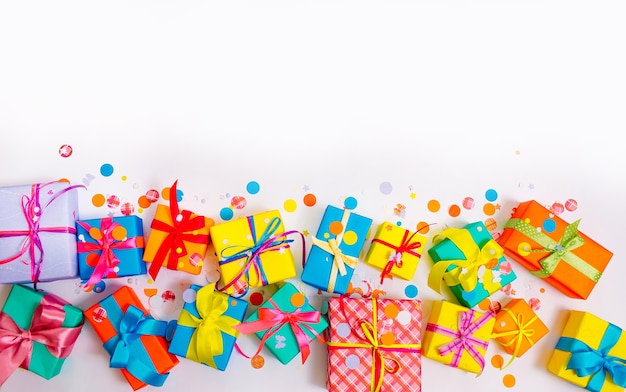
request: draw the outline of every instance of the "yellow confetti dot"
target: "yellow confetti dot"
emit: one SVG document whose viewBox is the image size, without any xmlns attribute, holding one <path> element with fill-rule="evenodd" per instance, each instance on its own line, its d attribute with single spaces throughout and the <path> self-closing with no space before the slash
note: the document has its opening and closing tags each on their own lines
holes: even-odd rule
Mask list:
<svg viewBox="0 0 626 392">
<path fill-rule="evenodd" d="M 286 212 L 293 212 L 296 210 L 297 206 L 297 205 L 296 201 L 292 199 L 289 199 L 284 202 L 284 208 Z"/>
<path fill-rule="evenodd" d="M 510 374 L 506 374 L 503 378 L 502 380 L 505 387 L 510 388 L 512 388 L 516 383 L 516 379 L 514 375 Z"/>
<path fill-rule="evenodd" d="M 184 263 L 181 261 L 179 261 L 177 265 L 178 270 L 179 269 L 182 269 L 184 267 Z"/>
<path fill-rule="evenodd" d="M 358 238 L 358 235 L 353 231 L 348 231 L 344 234 L 343 238 L 343 242 L 348 245 L 353 245 L 357 242 Z"/>
<path fill-rule="evenodd" d="M 182 248 L 181 247 L 177 247 L 176 249 L 176 253 L 179 254 L 183 253 L 182 252 Z"/>
<path fill-rule="evenodd" d="M 148 284 L 154 284 L 154 280 L 151 278 L 150 277 L 147 281 Z"/>
<path fill-rule="evenodd" d="M 121 177 L 122 182 L 123 181 L 126 181 L 127 179 L 127 175 L 126 177 L 125 175 Z"/>
<path fill-rule="evenodd" d="M 517 248 L 518 254 L 520 254 L 522 256 L 528 256 L 531 252 L 530 253 L 531 248 L 530 244 L 526 242 L 521 242 L 518 246 L 518 250 Z"/>
<path fill-rule="evenodd" d="M 199 267 L 202 267 L 204 264 L 204 262 L 202 261 L 200 261 L 197 263 Z"/>
</svg>

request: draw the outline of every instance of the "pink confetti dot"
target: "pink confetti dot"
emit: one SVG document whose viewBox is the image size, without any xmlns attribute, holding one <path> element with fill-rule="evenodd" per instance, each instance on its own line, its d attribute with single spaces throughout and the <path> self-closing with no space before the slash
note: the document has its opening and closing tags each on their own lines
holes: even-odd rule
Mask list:
<svg viewBox="0 0 626 392">
<path fill-rule="evenodd" d="M 243 209 L 247 204 L 245 197 L 241 196 L 233 196 L 231 200 L 231 206 L 236 209 Z"/>
<path fill-rule="evenodd" d="M 556 215 L 560 215 L 564 211 L 564 207 L 563 204 L 556 202 L 552 204 L 551 208 L 554 214 Z"/>
<path fill-rule="evenodd" d="M 121 213 L 126 216 L 132 215 L 134 212 L 134 206 L 130 203 L 126 202 L 128 203 L 124 203 L 121 207 Z"/>
<path fill-rule="evenodd" d="M 147 191 L 145 195 L 147 200 L 151 202 L 152 203 L 158 201 L 160 196 L 158 191 L 154 189 L 150 189 L 152 190 Z"/>
<path fill-rule="evenodd" d="M 541 305 L 541 301 L 537 298 L 532 297 L 528 302 L 530 306 L 534 311 L 538 311 L 540 309 Z"/>
<path fill-rule="evenodd" d="M 109 195 L 111 196 L 108 196 L 106 201 L 109 208 L 117 208 L 120 204 L 120 199 L 118 196 L 114 195 Z"/>
<path fill-rule="evenodd" d="M 473 208 L 475 203 L 473 198 L 469 197 L 465 197 L 467 198 L 464 198 L 462 204 L 465 209 L 469 210 Z"/>
<path fill-rule="evenodd" d="M 62 157 L 66 158 L 72 155 L 73 151 L 73 149 L 70 145 L 66 144 L 63 144 L 59 149 L 59 155 Z"/>
<path fill-rule="evenodd" d="M 577 201 L 573 199 L 568 199 L 565 204 L 565 208 L 569 211 L 571 212 L 576 210 L 578 206 Z"/>
</svg>

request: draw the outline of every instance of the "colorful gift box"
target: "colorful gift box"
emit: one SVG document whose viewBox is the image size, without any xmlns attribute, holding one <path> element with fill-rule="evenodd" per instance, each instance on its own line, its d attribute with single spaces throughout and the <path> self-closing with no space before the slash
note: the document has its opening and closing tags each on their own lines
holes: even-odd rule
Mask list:
<svg viewBox="0 0 626 392">
<path fill-rule="evenodd" d="M 260 353 L 263 347 L 267 347 L 281 363 L 287 364 L 300 353 L 304 365 L 310 353 L 310 343 L 317 339 L 323 341 L 321 334 L 328 326 L 327 322 L 309 302 L 305 295 L 298 290 L 293 284 L 286 282 L 278 290 L 241 324 L 233 327 L 244 334 L 254 333 L 261 341 L 256 353 L 253 358 Z"/>
<path fill-rule="evenodd" d="M 176 356 L 168 352 L 168 345 L 165 338 L 167 327 L 167 321 L 156 320 L 150 316 L 131 287 L 123 286 L 113 293 L 89 308 L 84 313 L 85 317 L 90 323 L 103 343 L 103 347 L 110 356 L 110 368 L 119 368 L 134 391 L 149 385 L 161 387 L 166 380 L 170 370 L 179 362 Z"/>
<path fill-rule="evenodd" d="M 494 313 L 490 311 L 483 313 L 474 310 L 448 301 L 441 300 L 433 303 L 423 341 L 423 355 L 438 362 L 473 373 L 481 374 L 485 364 L 484 356 L 488 347 L 495 321 Z"/>
<path fill-rule="evenodd" d="M 75 221 L 77 217 L 78 203 L 76 189 L 83 186 L 72 186 L 65 182 L 48 182 L 50 183 L 16 186 L 0 187 L 0 283 L 25 283 L 51 281 L 74 278 L 78 276 Z"/>
<path fill-rule="evenodd" d="M 422 313 L 421 300 L 369 299 L 341 296 L 329 298 L 329 327 L 327 388 L 329 392 L 373 391 L 421 391 L 421 333 Z"/>
<path fill-rule="evenodd" d="M 109 217 L 98 219 L 80 220 L 76 222 L 78 243 L 77 244 L 80 279 L 88 281 L 84 285 L 89 286 L 99 283 L 103 279 L 146 274 L 146 266 L 143 260 L 144 239 L 142 219 L 136 215 L 119 217 Z"/>
<path fill-rule="evenodd" d="M 225 293 L 213 291 L 216 285 L 212 284 L 202 287 L 192 283 L 191 288 L 184 292 L 183 297 L 185 302 L 177 323 L 169 348 L 170 353 L 210 366 L 219 370 L 225 370 L 229 362 L 239 332 L 232 327 L 241 323 L 245 315 L 248 303 L 242 299 L 231 297 Z"/>
<path fill-rule="evenodd" d="M 178 270 L 197 275 L 201 273 L 204 259 L 210 242 L 209 229 L 215 222 L 211 219 L 179 208 L 177 197 L 177 181 L 169 188 L 169 206 L 158 203 L 154 218 L 151 223 L 151 228 L 144 252 L 143 260 L 151 264 L 148 271 L 149 275 L 155 280 L 161 267 L 173 270 Z"/>
<path fill-rule="evenodd" d="M 507 304 L 498 311 L 495 316 L 495 322 L 493 330 L 492 338 L 501 345 L 506 352 L 512 356 L 509 362 L 502 369 L 506 368 L 516 357 L 520 357 L 549 332 L 548 328 L 538 317 L 528 302 L 522 298 L 515 298 L 508 301 Z"/>
<path fill-rule="evenodd" d="M 278 209 L 261 213 L 212 226 L 210 230 L 210 235 L 216 251 L 221 276 L 216 289 L 230 293 L 246 293 L 249 288 L 265 286 L 292 278 L 297 275 L 294 256 L 291 251 L 290 244 L 293 240 L 286 237 L 292 234 L 299 234 L 302 241 L 302 249 L 304 253 L 304 237 L 297 230 L 285 232 L 283 223 Z"/>
<path fill-rule="evenodd" d="M 66 359 L 70 354 L 83 326 L 83 316 L 82 311 L 56 296 L 19 285 L 13 285 L 7 297 L 0 314 L 0 387 L 19 366 L 45 378 L 49 379 L 59 374 Z"/>
<path fill-rule="evenodd" d="M 428 286 L 440 293 L 442 280 L 446 283 L 460 304 L 469 307 L 473 307 L 516 279 L 516 275 L 512 269 L 510 263 L 505 259 L 503 249 L 493 238 L 482 222 L 467 224 L 463 229 L 449 228 L 434 236 L 432 241 L 433 246 L 427 251 L 434 263 L 428 278 Z"/>
<path fill-rule="evenodd" d="M 504 249 L 506 255 L 526 268 L 533 274 L 543 279 L 569 297 L 580 299 L 587 299 L 609 262 L 613 254 L 584 234 L 578 231 L 579 220 L 569 224 L 546 208 L 535 201 L 531 201 L 520 203 L 506 224 L 498 242 Z"/>
<path fill-rule="evenodd" d="M 302 272 L 301 280 L 314 287 L 332 293 L 344 294 L 346 293 L 361 252 L 367 238 L 372 223 L 371 219 L 352 212 L 347 209 L 342 209 L 328 205 L 323 216 Z"/>
<path fill-rule="evenodd" d="M 593 392 L 622 392 L 626 387 L 626 335 L 621 328 L 602 319 L 588 312 L 571 310 L 564 328 L 547 365 L 547 369 L 552 373 L 576 385 Z"/>
<path fill-rule="evenodd" d="M 380 283 L 382 284 L 386 278 L 392 275 L 407 280 L 411 280 L 415 273 L 424 248 L 427 242 L 427 238 L 416 232 L 412 232 L 397 225 L 390 222 L 385 222 L 379 225 L 364 261 L 368 264 L 382 270 Z"/>
</svg>

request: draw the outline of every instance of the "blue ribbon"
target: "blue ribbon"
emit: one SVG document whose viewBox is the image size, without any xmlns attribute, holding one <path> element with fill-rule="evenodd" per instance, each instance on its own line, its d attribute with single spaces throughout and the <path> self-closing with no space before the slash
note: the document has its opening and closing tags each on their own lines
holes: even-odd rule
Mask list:
<svg viewBox="0 0 626 392">
<path fill-rule="evenodd" d="M 101 302 L 101 306 L 107 311 L 107 316 L 118 334 L 103 344 L 104 348 L 110 355 L 110 367 L 124 369 L 143 383 L 159 387 L 163 385 L 169 373 L 159 373 L 140 339 L 144 335 L 165 337 L 168 325 L 166 321 L 156 320 L 149 315 L 145 316 L 142 310 L 132 305 L 128 306 L 126 313 L 121 310 L 114 297 L 110 296 Z"/>
<path fill-rule="evenodd" d="M 600 392 L 605 381 L 607 372 L 613 383 L 623 388 L 626 388 L 626 359 L 608 355 L 608 353 L 617 343 L 621 336 L 622 330 L 618 327 L 610 323 L 604 334 L 597 350 L 591 347 L 578 339 L 566 337 L 561 337 L 556 345 L 556 349 L 563 351 L 567 351 L 572 353 L 567 365 L 568 370 L 573 369 L 578 377 L 592 376 L 591 377 L 586 387 L 589 391 L 596 392 Z"/>
</svg>

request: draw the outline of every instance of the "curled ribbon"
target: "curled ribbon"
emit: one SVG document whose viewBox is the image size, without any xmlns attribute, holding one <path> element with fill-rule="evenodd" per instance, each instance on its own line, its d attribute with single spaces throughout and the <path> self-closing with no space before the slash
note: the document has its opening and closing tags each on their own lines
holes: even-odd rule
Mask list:
<svg viewBox="0 0 626 392">
<path fill-rule="evenodd" d="M 574 250 L 584 244 L 584 240 L 580 235 L 578 231 L 578 227 L 580 219 L 566 226 L 562 236 L 558 242 L 554 240 L 528 223 L 521 219 L 513 218 L 506 223 L 505 229 L 514 229 L 539 244 L 543 248 L 530 250 L 534 253 L 548 253 L 548 255 L 539 262 L 541 268 L 536 271 L 529 271 L 534 275 L 541 278 L 546 278 L 552 275 L 560 262 L 562 261 L 568 264 L 592 281 L 597 283 L 601 277 L 602 273 L 572 252 Z"/>
<path fill-rule="evenodd" d="M 383 384 L 385 373 L 394 374 L 401 370 L 400 362 L 392 356 L 385 353 L 421 353 L 421 344 L 384 344 L 379 341 L 378 320 L 378 311 L 377 300 L 373 296 L 372 301 L 372 321 L 361 319 L 357 321 L 358 328 L 350 323 L 353 334 L 359 338 L 360 342 L 351 343 L 335 342 L 327 342 L 328 350 L 334 350 L 350 348 L 362 348 L 371 350 L 372 355 L 370 392 L 380 392 Z M 346 314 L 343 295 L 340 299 L 340 308 L 344 316 L 345 321 L 349 319 Z"/>
<path fill-rule="evenodd" d="M 302 260 L 305 256 L 304 244 L 305 240 L 303 234 L 298 231 L 294 230 L 281 233 L 277 233 L 281 223 L 281 219 L 275 216 L 267 225 L 258 239 L 256 239 L 256 229 L 254 220 L 254 216 L 248 216 L 247 220 L 254 244 L 250 246 L 236 245 L 230 246 L 222 250 L 219 265 L 222 265 L 245 259 L 245 263 L 241 270 L 232 280 L 221 287 L 215 287 L 219 291 L 224 291 L 237 283 L 241 278 L 245 278 L 246 284 L 246 288 L 242 295 L 246 294 L 250 286 L 267 286 L 269 282 L 265 273 L 261 259 L 261 255 L 267 252 L 282 252 L 289 248 L 289 244 L 294 241 L 286 237 L 293 234 L 299 234 L 302 242 Z M 250 276 L 250 268 L 256 273 L 257 281 L 251 283 Z"/>
<path fill-rule="evenodd" d="M 440 355 L 444 356 L 452 353 L 453 357 L 450 366 L 455 367 L 459 366 L 463 352 L 467 351 L 470 356 L 480 365 L 481 372 L 486 362 L 477 348 L 487 349 L 488 342 L 477 338 L 472 335 L 493 317 L 494 313 L 491 311 L 484 313 L 475 321 L 473 321 L 476 311 L 470 309 L 459 313 L 458 330 L 456 331 L 431 323 L 427 323 L 427 330 L 430 331 L 453 337 L 453 340 L 443 345 L 438 348 Z"/>
<path fill-rule="evenodd" d="M 409 236 L 409 232 L 405 231 L 401 242 L 398 246 L 377 238 L 373 239 L 372 242 L 376 242 L 393 249 L 388 261 L 382 271 L 380 277 L 380 283 L 383 284 L 385 278 L 389 276 L 394 267 L 402 268 L 403 262 L 402 258 L 404 253 L 408 253 L 420 259 L 421 255 L 415 251 L 424 245 L 421 242 L 417 241 L 412 242 L 413 237 L 418 234 L 415 232 Z"/>
<path fill-rule="evenodd" d="M 168 325 L 167 321 L 156 320 L 150 316 L 146 316 L 142 310 L 132 305 L 129 305 L 117 328 L 118 334 L 104 344 L 105 350 L 111 354 L 110 361 L 110 367 L 124 369 L 139 380 L 147 384 L 155 386 L 162 386 L 167 377 L 168 373 L 162 374 L 157 372 L 152 363 L 148 363 L 141 359 L 144 357 L 132 353 L 142 348 L 143 344 L 140 340 L 142 336 L 165 336 Z"/>
<path fill-rule="evenodd" d="M 622 330 L 618 327 L 609 323 L 597 350 L 589 346 L 585 343 L 577 339 L 568 337 L 560 337 L 555 349 L 572 353 L 567 365 L 567 369 L 573 369 L 579 377 L 591 376 L 585 389 L 594 392 L 600 392 L 605 382 L 608 373 L 613 383 L 622 388 L 626 388 L 626 359 L 608 355 L 608 353 L 617 343 L 621 336 Z"/>
<path fill-rule="evenodd" d="M 66 303 L 58 298 L 48 294 L 43 296 L 41 302 L 36 308 L 32 316 L 31 325 L 28 329 L 23 329 L 19 326 L 5 313 L 0 313 L 0 364 L 0 387 L 18 367 L 28 368 L 31 360 L 34 344 L 38 343 L 44 345 L 51 354 L 58 358 L 66 358 L 70 354 L 83 326 L 82 321 L 79 326 L 67 328 L 61 326 L 66 315 L 63 307 Z"/>
<path fill-rule="evenodd" d="M 112 234 L 114 229 L 119 226 L 119 223 L 113 221 L 112 216 L 101 219 L 100 227 L 101 239 L 93 238 L 97 243 L 87 242 L 78 242 L 77 249 L 79 253 L 86 252 L 101 252 L 93 273 L 84 286 L 87 287 L 99 283 L 103 278 L 110 277 L 116 277 L 115 267 L 119 265 L 121 261 L 115 256 L 114 249 L 130 249 L 138 247 L 137 237 L 127 238 L 123 240 L 116 240 Z M 77 223 L 89 233 L 91 228 L 86 222 L 77 221 Z"/>
<path fill-rule="evenodd" d="M 464 291 L 469 292 L 475 289 L 478 281 L 480 267 L 487 265 L 490 261 L 499 259 L 504 255 L 504 250 L 495 240 L 491 239 L 481 248 L 475 243 L 469 231 L 466 229 L 448 228 L 433 238 L 433 244 L 437 244 L 446 239 L 452 241 L 455 245 L 465 256 L 465 260 L 443 260 L 434 264 L 430 272 L 428 279 L 428 286 L 439 293 L 441 293 L 441 283 L 444 278 L 450 287 L 460 284 Z M 484 273 L 491 274 L 491 270 L 487 268 Z M 490 280 L 490 277 L 483 276 L 483 280 Z M 452 270 L 448 271 L 449 266 L 455 267 Z"/>
<path fill-rule="evenodd" d="M 179 325 L 194 328 L 187 352 L 187 358 L 210 366 L 215 367 L 214 357 L 223 354 L 223 342 L 222 333 L 230 335 L 236 338 L 239 332 L 233 327 L 241 322 L 224 314 L 229 307 L 227 294 L 214 291 L 215 284 L 210 284 L 198 290 L 195 305 L 200 317 L 197 317 L 183 308 L 178 323 Z"/>
<path fill-rule="evenodd" d="M 296 338 L 301 354 L 302 364 L 305 363 L 310 353 L 309 338 L 304 331 L 307 330 L 323 343 L 326 341 L 308 324 L 315 324 L 320 322 L 320 311 L 302 311 L 300 307 L 291 312 L 282 311 L 272 299 L 267 300 L 275 308 L 266 308 L 262 307 L 258 309 L 258 320 L 247 322 L 234 326 L 233 328 L 244 334 L 266 331 L 254 356 L 258 355 L 261 351 L 268 339 L 278 332 L 284 325 L 289 325 Z"/>
<path fill-rule="evenodd" d="M 337 235 L 337 236 L 326 241 L 321 240 L 316 237 L 313 237 L 312 244 L 333 255 L 333 262 L 331 269 L 327 292 L 332 293 L 334 292 L 337 278 L 337 275 L 344 276 L 347 274 L 346 266 L 353 269 L 356 268 L 358 262 L 358 258 L 346 255 L 339 249 L 343 239 L 343 231 Z M 350 210 L 344 210 L 341 221 L 341 226 L 345 228 L 347 225 L 350 215 Z"/>
<path fill-rule="evenodd" d="M 154 218 L 151 224 L 151 229 L 161 231 L 167 233 L 155 255 L 148 272 L 152 279 L 155 280 L 167 256 L 167 268 L 176 270 L 180 258 L 186 256 L 188 253 L 185 242 L 209 245 L 209 236 L 205 234 L 199 234 L 196 232 L 206 226 L 205 217 L 198 215 L 192 218 L 192 213 L 187 210 L 180 210 L 177 198 L 177 180 L 170 188 L 170 194 L 169 198 L 170 204 L 169 208 L 171 224 Z"/>
<path fill-rule="evenodd" d="M 73 189 L 86 187 L 82 185 L 68 186 L 55 194 L 43 206 L 40 201 L 40 194 L 47 187 L 57 182 L 44 183 L 44 184 L 39 183 L 31 185 L 31 192 L 30 196 L 22 194 L 21 201 L 22 212 L 28 226 L 28 230 L 18 230 L 0 231 L 0 238 L 5 237 L 25 236 L 26 237 L 22 243 L 20 251 L 11 257 L 0 260 L 0 264 L 6 264 L 22 257 L 27 254 L 29 262 L 24 261 L 25 264 L 30 263 L 31 275 L 31 280 L 34 284 L 36 289 L 41 271 L 41 265 L 44 260 L 44 249 L 40 237 L 40 232 L 57 233 L 76 234 L 76 227 L 40 227 L 41 218 L 49 206 L 63 194 Z"/>
<path fill-rule="evenodd" d="M 523 340 L 526 339 L 531 346 L 535 344 L 531 338 L 536 331 L 528 326 L 532 325 L 538 318 L 535 314 L 529 321 L 525 323 L 524 320 L 523 314 L 519 313 L 516 317 L 510 309 L 506 308 L 501 308 L 515 321 L 516 328 L 510 331 L 493 334 L 491 338 L 496 338 L 509 336 L 513 336 L 515 337 L 506 343 L 499 343 L 505 347 L 508 347 L 514 344 L 514 351 L 508 363 L 499 369 L 502 370 L 508 367 L 513 362 L 514 358 L 518 356 Z"/>
</svg>

